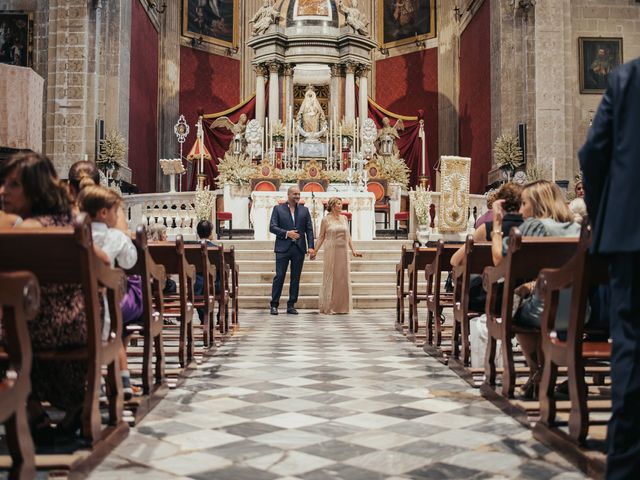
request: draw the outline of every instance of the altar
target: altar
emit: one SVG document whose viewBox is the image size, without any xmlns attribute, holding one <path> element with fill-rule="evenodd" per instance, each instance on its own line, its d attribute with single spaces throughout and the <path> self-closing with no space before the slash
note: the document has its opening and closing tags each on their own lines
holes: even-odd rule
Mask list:
<svg viewBox="0 0 640 480">
<path fill-rule="evenodd" d="M 351 235 L 353 240 L 371 240 L 375 238 L 375 214 L 374 210 L 375 198 L 374 194 L 366 191 L 362 192 L 353 191 L 344 193 L 339 197 L 350 202 L 348 211 L 352 213 Z M 272 209 L 286 198 L 286 192 L 276 192 L 254 191 L 251 195 L 252 203 L 251 216 L 254 232 L 254 239 L 259 240 L 274 240 L 275 236 L 269 232 L 269 226 Z M 337 195 L 331 192 L 301 192 L 301 198 L 310 212 L 314 226 L 314 236 L 318 236 L 322 219 L 325 214 L 323 202 Z"/>
</svg>

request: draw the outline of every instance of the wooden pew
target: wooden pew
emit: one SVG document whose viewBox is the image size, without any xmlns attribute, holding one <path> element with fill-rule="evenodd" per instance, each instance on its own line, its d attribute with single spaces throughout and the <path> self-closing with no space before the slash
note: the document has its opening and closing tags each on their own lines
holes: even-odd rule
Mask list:
<svg viewBox="0 0 640 480">
<path fill-rule="evenodd" d="M 136 238 L 134 242 L 138 257 L 137 263 L 130 269 L 125 272 L 129 275 L 139 275 L 141 279 L 141 286 L 143 302 L 143 322 L 141 335 L 143 339 L 142 376 L 142 389 L 144 395 L 150 395 L 153 391 L 165 383 L 165 357 L 163 339 L 164 304 L 163 289 L 166 277 L 164 266 L 155 263 L 150 253 L 147 242 L 146 232 L 143 226 L 138 226 L 136 230 Z M 154 350 L 155 352 L 155 372 L 153 368 Z"/>
<path fill-rule="evenodd" d="M 122 344 L 121 340 L 122 326 L 120 303 L 124 290 L 126 279 L 122 270 L 109 268 L 94 254 L 90 219 L 84 214 L 80 214 L 74 222 L 73 228 L 65 227 L 3 230 L 0 234 L 0 270 L 7 271 L 22 269 L 33 272 L 42 286 L 50 284 L 81 284 L 86 310 L 88 338 L 86 346 L 68 350 L 33 351 L 33 357 L 41 361 L 57 361 L 66 360 L 85 361 L 87 365 L 87 386 L 82 413 L 82 434 L 86 442 L 94 447 L 112 434 L 118 434 L 122 439 L 129 427 L 123 422 L 123 395 L 118 357 Z M 100 382 L 103 366 L 107 367 L 106 381 L 109 417 L 109 427 L 102 433 L 99 405 Z M 100 311 L 102 295 L 99 291 L 100 287 L 104 287 L 110 316 L 110 328 L 106 341 L 102 340 L 103 323 Z"/>
<path fill-rule="evenodd" d="M 6 373 L 4 378 L 0 378 L 0 422 L 4 422 L 6 433 L 6 441 L 12 461 L 12 465 L 9 471 L 9 479 L 33 479 L 36 475 L 34 446 L 29 427 L 26 407 L 31 388 L 30 378 L 32 359 L 31 343 L 27 326 L 27 321 L 35 317 L 39 304 L 39 285 L 34 275 L 28 272 L 0 273 L 0 324 L 5 335 L 4 347 L 0 347 L 0 361 Z"/>
<path fill-rule="evenodd" d="M 427 282 L 426 305 L 427 303 L 427 319 L 426 323 L 427 339 L 424 346 L 427 353 L 431 353 L 431 347 L 435 347 L 439 356 L 443 353 L 440 348 L 442 344 L 442 324 L 440 320 L 444 308 L 453 308 L 453 294 L 442 292 L 442 272 L 451 270 L 451 258 L 461 245 L 457 244 L 445 244 L 441 238 L 437 243 L 436 250 L 436 254 L 431 263 L 425 266 L 425 278 Z"/>
<path fill-rule="evenodd" d="M 203 343 L 205 349 L 215 346 L 214 321 L 215 295 L 214 287 L 216 274 L 216 270 L 214 265 L 210 263 L 207 252 L 207 244 L 205 240 L 201 240 L 198 244 L 185 244 L 185 254 L 187 262 L 195 267 L 196 272 L 202 273 L 203 279 L 203 295 L 194 295 L 194 308 L 202 309 L 204 312 L 204 318 L 202 319 Z"/>
<path fill-rule="evenodd" d="M 585 322 L 589 289 L 608 282 L 608 266 L 602 257 L 591 255 L 589 249 L 591 242 L 591 227 L 585 225 L 582 230 L 580 243 L 574 256 L 564 265 L 557 269 L 546 269 L 540 272 L 539 282 L 545 305 L 542 321 L 542 340 L 545 362 L 540 388 L 540 419 L 535 428 L 536 435 L 551 444 L 553 437 L 567 437 L 558 425 L 555 389 L 559 367 L 566 367 L 569 386 L 570 408 L 568 423 L 569 430 L 568 439 L 577 444 L 584 445 L 589 429 L 588 389 L 585 377 L 585 367 L 591 362 L 601 363 L 611 361 L 611 344 L 606 339 L 608 332 L 604 332 L 605 340 L 593 341 L 583 341 L 583 336 L 589 329 Z M 571 303 L 566 341 L 561 341 L 555 331 L 555 321 L 558 308 L 559 292 L 566 288 L 571 288 Z"/>
<path fill-rule="evenodd" d="M 395 327 L 399 332 L 404 333 L 405 323 L 405 299 L 409 294 L 409 290 L 406 289 L 405 276 L 408 272 L 409 266 L 413 261 L 414 253 L 413 247 L 408 249 L 406 245 L 402 245 L 400 262 L 396 266 L 396 294 L 397 298 L 396 305 L 396 318 Z"/>
<path fill-rule="evenodd" d="M 503 360 L 502 387 L 502 396 L 513 399 L 515 388 L 515 367 L 511 339 L 518 333 L 532 333 L 532 329 L 514 325 L 512 320 L 514 290 L 522 284 L 535 279 L 543 268 L 559 268 L 576 252 L 578 238 L 540 237 L 522 237 L 520 229 L 512 228 L 509 238 L 507 255 L 498 266 L 485 268 L 483 276 L 483 284 L 487 293 L 486 314 L 487 320 L 488 340 L 485 358 L 485 383 L 492 388 L 496 384 L 496 372 L 495 357 L 498 339 L 500 340 Z M 503 299 L 500 318 L 495 313 L 498 287 L 501 280 L 503 280 Z"/>
<path fill-rule="evenodd" d="M 178 235 L 174 243 L 170 242 L 161 242 L 149 244 L 149 250 L 154 261 L 159 264 L 163 265 L 167 274 L 178 276 L 178 294 L 175 302 L 165 302 L 165 316 L 173 316 L 178 318 L 180 323 L 179 330 L 179 340 L 178 357 L 180 366 L 185 369 L 194 359 L 193 309 L 194 297 L 195 267 L 186 261 L 184 243 L 182 236 Z"/>
<path fill-rule="evenodd" d="M 231 328 L 232 333 L 239 328 L 238 313 L 239 315 L 239 266 L 236 262 L 234 245 L 229 248 L 230 249 L 224 251 L 225 263 L 228 269 L 227 276 L 227 280 L 230 282 L 228 292 L 229 299 L 232 307 Z M 228 314 L 228 307 L 226 311 Z"/>
<path fill-rule="evenodd" d="M 426 300 L 426 287 L 421 290 L 418 283 L 419 272 L 424 271 L 426 265 L 432 262 L 436 254 L 436 249 L 429 247 L 418 247 L 414 249 L 414 257 L 408 269 L 409 289 L 408 297 L 409 301 L 408 338 L 413 341 L 417 341 L 418 330 L 419 326 L 418 317 L 418 305 L 421 301 Z"/>
<path fill-rule="evenodd" d="M 452 340 L 452 356 L 454 360 L 462 359 L 462 365 L 466 367 L 470 365 L 470 346 L 469 342 L 470 326 L 470 320 L 483 314 L 485 311 L 473 311 L 469 309 L 471 275 L 481 275 L 485 267 L 493 265 L 491 251 L 491 242 L 474 243 L 473 235 L 468 235 L 465 244 L 465 254 L 461 264 L 452 269 L 452 278 L 454 286 L 453 302 L 454 326 Z"/>
<path fill-rule="evenodd" d="M 218 323 L 220 334 L 226 336 L 229 332 L 229 326 L 227 310 L 228 306 L 230 284 L 228 276 L 229 272 L 226 261 L 226 256 L 224 251 L 224 247 L 221 243 L 215 246 L 206 248 L 210 263 L 215 266 L 217 272 L 220 272 L 220 282 L 221 288 L 215 294 L 215 299 L 218 303 Z"/>
</svg>

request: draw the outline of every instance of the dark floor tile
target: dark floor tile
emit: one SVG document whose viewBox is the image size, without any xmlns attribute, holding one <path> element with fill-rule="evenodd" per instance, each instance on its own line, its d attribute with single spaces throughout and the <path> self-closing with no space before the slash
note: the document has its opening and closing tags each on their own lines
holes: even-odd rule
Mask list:
<svg viewBox="0 0 640 480">
<path fill-rule="evenodd" d="M 157 424 L 149 426 L 142 425 L 136 430 L 140 433 L 146 435 L 150 435 L 156 438 L 163 438 L 167 436 L 192 432 L 201 429 L 195 426 L 184 424 L 179 422 L 171 421 L 170 422 Z"/>
<path fill-rule="evenodd" d="M 372 413 L 400 418 L 407 420 L 409 420 L 424 416 L 430 413 L 423 410 L 407 407 L 400 406 L 396 406 L 373 412 Z"/>
<path fill-rule="evenodd" d="M 226 413 L 237 416 L 250 419 L 256 419 L 268 417 L 284 413 L 280 410 L 279 410 L 260 405 L 252 405 L 228 411 Z"/>
<path fill-rule="evenodd" d="M 354 399 L 354 398 L 343 395 L 336 393 L 327 392 L 314 395 L 305 396 L 303 399 L 316 402 L 330 405 L 344 402 L 349 401 Z"/>
<path fill-rule="evenodd" d="M 357 456 L 366 454 L 375 450 L 370 448 L 337 440 L 332 440 L 306 447 L 299 450 L 309 454 L 331 459 L 338 462 L 344 461 Z"/>
<path fill-rule="evenodd" d="M 327 373 L 318 373 L 320 374 L 306 375 L 305 374 L 304 378 L 325 382 L 329 382 L 337 380 L 339 380 L 347 378 L 348 377 Z"/>
<path fill-rule="evenodd" d="M 299 477 L 303 478 L 305 480 L 381 480 L 387 478 L 389 475 L 374 472 L 343 464 L 336 464 L 321 469 L 315 470 Z"/>
<path fill-rule="evenodd" d="M 524 480 L 549 480 L 563 472 L 563 470 L 559 468 L 542 461 L 530 461 L 520 466 L 518 478 Z"/>
<path fill-rule="evenodd" d="M 194 474 L 189 477 L 199 480 L 209 480 L 213 479 L 220 480 L 270 480 L 278 478 L 277 475 L 264 471 L 248 467 L 237 466 L 233 466 L 228 468 L 195 474 Z"/>
<path fill-rule="evenodd" d="M 342 385 L 338 385 L 329 383 L 317 383 L 319 384 L 305 385 L 304 388 L 306 388 L 326 392 L 330 392 L 334 391 L 343 390 L 350 388 L 350 387 Z"/>
<path fill-rule="evenodd" d="M 442 463 L 436 463 L 408 472 L 403 475 L 415 480 L 440 480 L 449 479 L 462 480 L 464 479 L 477 480 L 488 478 L 492 476 L 484 472 Z"/>
<path fill-rule="evenodd" d="M 287 397 L 280 396 L 262 391 L 252 394 L 235 397 L 243 401 L 257 404 L 286 399 Z M 270 384 L 273 389 L 275 384 Z"/>
<path fill-rule="evenodd" d="M 247 438 L 280 430 L 282 430 L 282 428 L 258 422 L 245 422 L 243 423 L 237 424 L 221 428 L 225 432 Z"/>
<path fill-rule="evenodd" d="M 441 461 L 460 453 L 467 451 L 466 449 L 449 445 L 440 444 L 421 439 L 412 443 L 402 445 L 392 449 L 392 450 L 429 459 L 434 463 Z"/>
<path fill-rule="evenodd" d="M 237 463 L 241 463 L 246 460 L 283 451 L 279 449 L 249 440 L 244 440 L 242 441 L 236 442 L 204 450 L 205 452 L 225 458 Z"/>
</svg>

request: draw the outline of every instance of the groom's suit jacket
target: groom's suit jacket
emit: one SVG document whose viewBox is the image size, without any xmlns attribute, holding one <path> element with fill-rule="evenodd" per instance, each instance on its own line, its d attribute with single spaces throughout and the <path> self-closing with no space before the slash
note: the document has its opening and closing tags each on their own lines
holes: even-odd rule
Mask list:
<svg viewBox="0 0 640 480">
<path fill-rule="evenodd" d="M 284 203 L 275 207 L 272 212 L 270 223 L 270 232 L 276 235 L 274 251 L 277 253 L 285 253 L 294 245 L 305 255 L 307 251 L 307 247 L 314 248 L 314 239 L 313 228 L 310 214 L 308 208 L 297 204 L 293 219 L 291 213 L 288 203 Z M 296 230 L 301 235 L 297 241 L 287 238 L 286 233 L 291 230 Z"/>
</svg>

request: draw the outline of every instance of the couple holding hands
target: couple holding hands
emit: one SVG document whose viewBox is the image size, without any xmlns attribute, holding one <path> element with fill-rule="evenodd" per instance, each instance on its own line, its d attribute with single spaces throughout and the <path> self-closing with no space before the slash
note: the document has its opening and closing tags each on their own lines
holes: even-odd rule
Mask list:
<svg viewBox="0 0 640 480">
<path fill-rule="evenodd" d="M 319 312 L 326 314 L 342 314 L 350 312 L 352 303 L 348 249 L 355 258 L 363 256 L 354 249 L 349 231 L 348 220 L 341 214 L 342 208 L 341 198 L 333 197 L 327 203 L 328 214 L 322 220 L 317 244 L 314 249 L 314 236 L 312 222 L 309 211 L 304 205 L 300 205 L 300 190 L 296 187 L 290 187 L 287 192 L 287 202 L 277 206 L 273 210 L 270 222 L 270 232 L 276 235 L 275 247 L 276 261 L 276 274 L 273 281 L 270 313 L 277 316 L 279 302 L 287 270 L 291 262 L 291 275 L 289 297 L 287 304 L 287 314 L 298 314 L 295 306 L 298 296 L 300 278 L 307 251 L 313 261 L 324 244 L 325 250 L 323 266 L 323 280 L 319 298 Z"/>
</svg>

